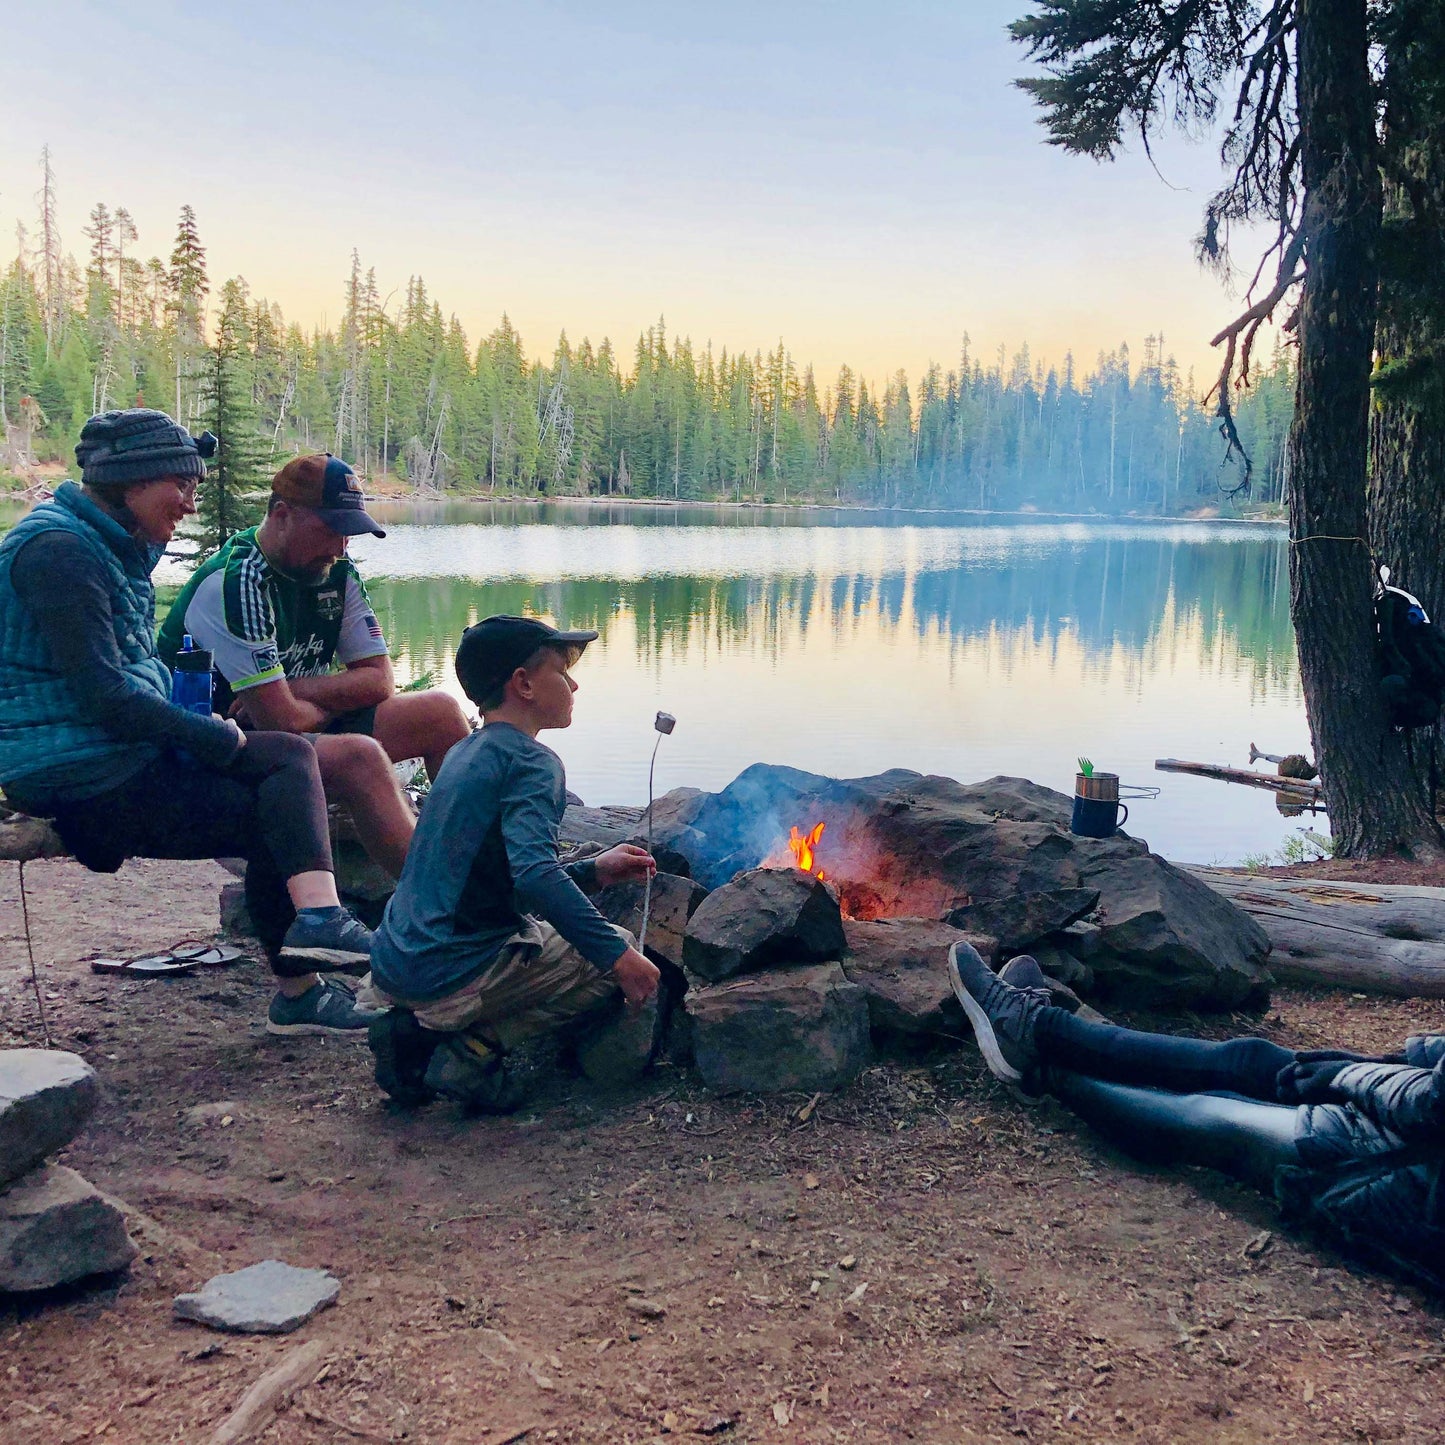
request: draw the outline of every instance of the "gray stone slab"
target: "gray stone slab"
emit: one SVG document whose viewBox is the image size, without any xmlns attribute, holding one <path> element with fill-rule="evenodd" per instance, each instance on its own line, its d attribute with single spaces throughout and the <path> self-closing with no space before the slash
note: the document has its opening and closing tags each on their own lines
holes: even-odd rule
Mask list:
<svg viewBox="0 0 1445 1445">
<path fill-rule="evenodd" d="M 65 1147 L 81 1130 L 94 1110 L 98 1095 L 98 1083 L 93 1070 L 79 1056 L 65 1051 L 25 1048 L 0 1051 L 0 1189 L 24 1175 L 50 1155 Z"/>
<path fill-rule="evenodd" d="M 125 1268 L 138 1252 L 128 1236 L 123 1215 L 75 1171 L 59 1166 L 42 1166 L 14 1183 L 0 1195 L 0 1292 L 26 1292 L 45 1289 Z"/>
<path fill-rule="evenodd" d="M 242 1333 L 286 1333 L 294 1330 L 322 1309 L 336 1302 L 341 1284 L 326 1271 L 293 1267 L 277 1260 L 267 1260 L 242 1270 L 213 1277 L 197 1292 L 177 1295 L 173 1302 L 174 1315 L 219 1329 Z"/>
</svg>

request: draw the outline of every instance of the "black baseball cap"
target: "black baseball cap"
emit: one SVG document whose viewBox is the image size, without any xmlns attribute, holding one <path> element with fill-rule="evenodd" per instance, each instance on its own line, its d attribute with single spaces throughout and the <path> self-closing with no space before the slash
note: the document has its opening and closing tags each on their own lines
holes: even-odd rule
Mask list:
<svg viewBox="0 0 1445 1445">
<path fill-rule="evenodd" d="M 327 453 L 296 457 L 285 465 L 273 478 L 272 495 L 288 503 L 313 509 L 335 532 L 347 537 L 368 533 L 385 538 L 386 532 L 366 511 L 364 493 L 354 470 L 342 459 Z"/>
<path fill-rule="evenodd" d="M 539 649 L 546 646 L 575 648 L 578 652 L 600 635 L 594 630 L 560 630 L 536 618 L 505 615 L 497 615 L 483 620 L 466 629 L 458 646 L 455 660 L 457 678 L 468 698 L 479 705 L 500 687 Z"/>
</svg>

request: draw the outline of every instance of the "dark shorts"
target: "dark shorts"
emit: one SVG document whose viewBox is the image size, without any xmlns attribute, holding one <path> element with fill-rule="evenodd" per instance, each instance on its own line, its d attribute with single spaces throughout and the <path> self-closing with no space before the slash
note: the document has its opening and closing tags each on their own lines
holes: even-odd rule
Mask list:
<svg viewBox="0 0 1445 1445">
<path fill-rule="evenodd" d="M 360 734 L 374 737 L 377 704 L 337 715 L 320 731 L 324 734 Z"/>
</svg>

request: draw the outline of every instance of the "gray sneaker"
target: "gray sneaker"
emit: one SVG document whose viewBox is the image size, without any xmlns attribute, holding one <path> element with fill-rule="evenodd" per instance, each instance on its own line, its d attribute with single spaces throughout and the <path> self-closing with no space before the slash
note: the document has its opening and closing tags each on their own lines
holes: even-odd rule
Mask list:
<svg viewBox="0 0 1445 1445">
<path fill-rule="evenodd" d="M 372 933 L 346 910 L 337 907 L 334 913 L 320 920 L 298 914 L 285 935 L 276 966 L 278 972 L 286 976 L 303 976 L 309 972 L 353 970 L 363 973 L 369 969 Z"/>
<path fill-rule="evenodd" d="M 1017 955 L 999 970 L 998 977 L 1013 987 L 1038 992 L 1048 1002 L 1086 1021 L 1100 1023 L 1109 1023 L 1108 1018 L 1087 1004 L 1067 985 L 1047 974 L 1030 954 Z"/>
<path fill-rule="evenodd" d="M 381 1011 L 361 1007 L 347 988 L 331 980 L 321 980 L 297 998 L 289 998 L 278 991 L 269 1005 L 266 1032 L 275 1035 L 332 1035 L 365 1039 L 371 1023 L 381 1016 Z"/>
<path fill-rule="evenodd" d="M 988 1069 L 998 1080 L 1017 1085 L 1037 1068 L 1038 1059 L 1033 1040 L 1033 1025 L 1040 1011 L 1052 1006 L 1037 992 L 1012 987 L 993 973 L 971 945 L 961 939 L 949 948 L 948 963 L 951 985 L 969 1020 Z"/>
<path fill-rule="evenodd" d="M 1028 954 L 1021 954 L 1013 958 L 999 970 L 998 977 L 1014 988 L 1039 992 L 1047 996 L 1047 1001 L 1076 1014 L 1082 1005 L 1082 999 L 1064 984 L 1046 974 L 1033 956 Z"/>
</svg>

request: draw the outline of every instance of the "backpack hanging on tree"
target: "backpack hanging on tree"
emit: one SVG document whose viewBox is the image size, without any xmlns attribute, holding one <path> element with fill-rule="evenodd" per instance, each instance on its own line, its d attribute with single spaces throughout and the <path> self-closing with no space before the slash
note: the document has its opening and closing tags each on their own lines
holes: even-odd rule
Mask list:
<svg viewBox="0 0 1445 1445">
<path fill-rule="evenodd" d="M 1375 601 L 1381 678 L 1380 687 L 1392 726 L 1403 729 L 1435 728 L 1445 698 L 1445 639 L 1417 598 L 1400 588 L 1390 586 L 1390 568 L 1380 566 Z"/>
</svg>

